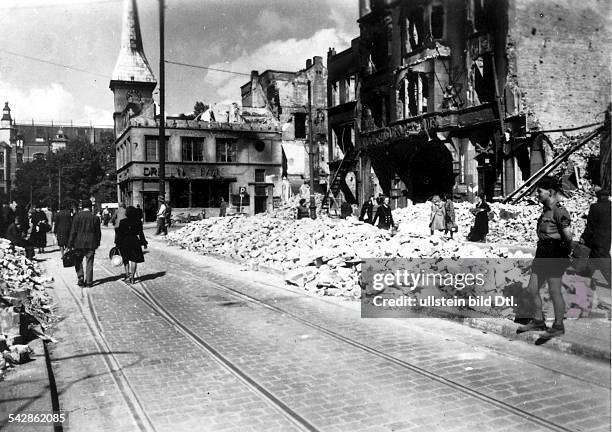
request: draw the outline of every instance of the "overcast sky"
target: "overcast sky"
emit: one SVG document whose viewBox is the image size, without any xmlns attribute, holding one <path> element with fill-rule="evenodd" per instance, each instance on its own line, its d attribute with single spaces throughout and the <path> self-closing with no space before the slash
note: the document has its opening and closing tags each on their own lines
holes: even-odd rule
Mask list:
<svg viewBox="0 0 612 432">
<path fill-rule="evenodd" d="M 99 125 L 112 125 L 113 98 L 108 86 L 120 47 L 123 0 L 0 0 L 1 41 L 0 46 L 0 98 L 9 102 L 13 117 L 20 120 L 92 122 Z M 319 54 L 326 61 L 328 47 L 335 47 L 338 52 L 348 47 L 351 39 L 358 35 L 358 0 L 166 0 L 166 60 L 212 67 L 247 73 L 269 69 L 294 70 L 304 69 L 306 59 Z M 166 64 L 166 109 L 168 114 L 191 112 L 196 101 L 219 102 L 240 100 L 240 85 L 248 81 L 249 77 Z M 157 78 L 159 69 L 158 0 L 137 0 L 145 53 Z M 26 56 L 91 72 L 87 73 L 14 55 Z"/>
</svg>

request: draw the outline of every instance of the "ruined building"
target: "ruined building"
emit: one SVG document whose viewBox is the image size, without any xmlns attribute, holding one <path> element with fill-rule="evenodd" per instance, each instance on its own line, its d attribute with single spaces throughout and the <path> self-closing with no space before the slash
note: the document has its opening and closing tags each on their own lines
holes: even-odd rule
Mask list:
<svg viewBox="0 0 612 432">
<path fill-rule="evenodd" d="M 320 192 L 326 190 L 329 173 L 327 154 L 327 91 L 326 86 L 328 75 L 322 57 L 316 56 L 312 59 L 306 60 L 305 69 L 295 72 L 267 70 L 260 74 L 256 71 L 252 71 L 250 81 L 241 86 L 242 103 L 243 107 L 267 108 L 280 123 L 282 129 L 283 175 L 287 177 L 295 194 L 303 182 L 310 180 L 309 161 L 310 114 L 312 118 L 313 152 L 315 189 Z M 309 80 L 311 89 L 311 114 L 308 105 L 308 84 Z"/>
<path fill-rule="evenodd" d="M 330 156 L 332 165 L 341 168 L 332 173 L 332 187 L 344 191 L 347 198 L 360 201 L 373 190 L 371 182 L 378 182 L 384 193 L 422 201 L 436 194 L 450 192 L 470 200 L 475 193 L 484 192 L 489 200 L 509 194 L 552 158 L 553 131 L 601 122 L 610 99 L 610 32 L 606 25 L 605 1 L 589 0 L 579 2 L 532 0 L 360 0 L 359 36 L 348 50 L 338 53 L 330 49 L 328 57 L 329 83 L 328 87 Z M 589 132 L 587 128 L 564 132 L 568 135 Z M 340 99 L 334 99 L 335 85 L 340 93 Z M 353 175 L 356 182 L 346 182 Z"/>
<path fill-rule="evenodd" d="M 215 105 L 200 117 L 195 119 L 166 117 L 165 122 L 165 197 L 177 212 L 181 209 L 209 209 L 208 214 L 217 214 L 222 199 L 232 204 L 238 211 L 249 214 L 259 213 L 271 209 L 281 193 L 281 174 L 282 156 L 280 123 L 264 108 L 250 108 L 241 110 L 236 104 L 224 111 L 220 105 Z M 114 117 L 118 191 L 119 200 L 129 205 L 142 205 L 145 221 L 155 220 L 158 202 L 159 180 L 159 118 L 151 95 L 157 84 L 143 49 L 135 0 L 125 0 L 121 49 L 110 83 L 110 89 L 114 92 L 115 110 Z"/>
</svg>

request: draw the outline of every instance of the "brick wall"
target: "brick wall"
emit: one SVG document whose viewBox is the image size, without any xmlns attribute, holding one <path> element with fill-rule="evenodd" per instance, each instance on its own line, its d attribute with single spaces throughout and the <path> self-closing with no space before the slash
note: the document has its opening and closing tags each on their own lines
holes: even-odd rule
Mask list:
<svg viewBox="0 0 612 432">
<path fill-rule="evenodd" d="M 510 86 L 517 84 L 521 95 L 521 106 L 533 115 L 531 120 L 544 129 L 575 126 L 603 120 L 602 112 L 610 101 L 610 49 L 612 38 L 606 22 L 610 7 L 607 0 L 514 0 L 509 2 L 507 51 L 509 63 L 508 78 Z"/>
</svg>

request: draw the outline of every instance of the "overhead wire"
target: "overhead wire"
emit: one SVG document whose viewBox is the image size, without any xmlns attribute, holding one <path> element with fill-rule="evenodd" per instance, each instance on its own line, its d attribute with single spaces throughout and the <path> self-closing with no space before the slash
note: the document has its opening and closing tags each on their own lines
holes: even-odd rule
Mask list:
<svg viewBox="0 0 612 432">
<path fill-rule="evenodd" d="M 34 61 L 40 62 L 75 71 L 89 74 L 94 75 L 101 77 L 108 78 L 109 75 L 99 73 L 67 65 L 60 63 L 47 60 L 43 59 L 6 50 L 0 48 L 0 52 Z"/>
</svg>

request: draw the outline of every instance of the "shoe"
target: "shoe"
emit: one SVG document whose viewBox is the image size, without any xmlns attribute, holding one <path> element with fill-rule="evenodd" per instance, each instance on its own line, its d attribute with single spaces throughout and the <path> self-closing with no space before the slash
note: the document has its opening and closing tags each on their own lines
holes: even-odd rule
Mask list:
<svg viewBox="0 0 612 432">
<path fill-rule="evenodd" d="M 551 327 L 546 329 L 547 335 L 549 337 L 554 337 L 563 335 L 565 332 L 564 325 L 562 324 L 553 323 Z"/>
<path fill-rule="evenodd" d="M 548 329 L 546 325 L 544 320 L 538 320 L 532 319 L 526 324 L 518 327 L 516 331 L 517 335 L 525 332 L 534 331 L 547 331 Z"/>
</svg>

